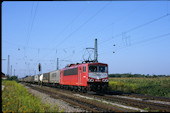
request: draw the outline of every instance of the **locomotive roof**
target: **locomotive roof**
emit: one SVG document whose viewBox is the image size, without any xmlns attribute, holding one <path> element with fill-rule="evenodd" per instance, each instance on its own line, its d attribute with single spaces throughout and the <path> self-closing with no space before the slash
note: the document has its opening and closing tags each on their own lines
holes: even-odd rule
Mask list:
<svg viewBox="0 0 170 113">
<path fill-rule="evenodd" d="M 105 63 L 93 62 L 90 62 L 86 63 L 82 63 L 78 64 L 80 63 L 74 64 L 68 64 L 70 65 L 64 68 L 63 67 L 64 71 L 66 69 L 73 68 L 77 67 L 81 65 L 101 65 L 99 64 L 104 65 L 108 65 Z M 61 69 L 61 70 L 62 70 L 63 69 Z"/>
</svg>

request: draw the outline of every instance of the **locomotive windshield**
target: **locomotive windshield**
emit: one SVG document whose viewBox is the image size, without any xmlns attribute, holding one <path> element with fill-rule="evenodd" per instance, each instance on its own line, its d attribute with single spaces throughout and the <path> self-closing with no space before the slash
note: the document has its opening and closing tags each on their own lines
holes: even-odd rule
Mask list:
<svg viewBox="0 0 170 113">
<path fill-rule="evenodd" d="M 102 65 L 94 66 L 96 65 L 93 65 L 89 66 L 89 72 L 107 72 L 107 67 Z"/>
<path fill-rule="evenodd" d="M 107 72 L 107 69 L 106 68 L 108 67 L 104 66 L 99 66 L 99 72 Z"/>
</svg>

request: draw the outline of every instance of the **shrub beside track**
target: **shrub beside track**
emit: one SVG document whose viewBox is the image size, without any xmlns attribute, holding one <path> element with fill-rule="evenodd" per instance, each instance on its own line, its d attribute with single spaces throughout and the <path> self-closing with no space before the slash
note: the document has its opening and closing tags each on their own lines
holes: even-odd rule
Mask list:
<svg viewBox="0 0 170 113">
<path fill-rule="evenodd" d="M 30 94 L 26 88 L 19 84 L 15 81 L 11 81 L 3 80 L 2 83 L 5 87 L 3 91 L 2 92 L 2 112 L 49 112 L 53 111 L 54 112 L 58 112 L 58 109 L 52 109 L 48 106 L 41 103 L 40 99 L 37 98 L 31 94 Z"/>
</svg>

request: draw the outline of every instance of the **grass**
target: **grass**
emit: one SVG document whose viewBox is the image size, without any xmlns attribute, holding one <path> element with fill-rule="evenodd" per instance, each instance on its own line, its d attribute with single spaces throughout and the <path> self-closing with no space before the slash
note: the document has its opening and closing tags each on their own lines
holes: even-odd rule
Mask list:
<svg viewBox="0 0 170 113">
<path fill-rule="evenodd" d="M 134 93 L 145 94 L 154 96 L 169 97 L 170 97 L 170 77 L 157 77 L 155 78 L 109 78 L 109 89 L 111 90 L 118 91 L 122 91 L 128 93 Z"/>
<path fill-rule="evenodd" d="M 40 99 L 36 97 L 29 93 L 27 89 L 21 85 L 19 84 L 15 81 L 11 81 L 3 80 L 2 83 L 5 87 L 3 91 L 2 92 L 2 111 L 5 112 L 59 112 L 58 109 L 57 105 L 55 106 L 51 106 L 51 105 L 47 103 L 48 104 L 43 104 L 40 100 Z"/>
</svg>

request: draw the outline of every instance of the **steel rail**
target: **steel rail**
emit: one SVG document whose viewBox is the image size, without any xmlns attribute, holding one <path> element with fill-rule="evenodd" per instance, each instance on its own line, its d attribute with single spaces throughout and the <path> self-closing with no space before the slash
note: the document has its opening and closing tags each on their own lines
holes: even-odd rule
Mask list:
<svg viewBox="0 0 170 113">
<path fill-rule="evenodd" d="M 81 108 L 82 108 L 88 111 L 95 112 L 129 112 L 126 110 L 114 107 L 110 105 L 108 105 L 98 102 L 91 100 L 83 99 L 76 97 L 72 95 L 67 94 L 63 92 L 60 92 L 58 89 L 58 91 L 51 88 L 50 89 L 46 87 L 43 86 L 41 87 L 29 85 L 30 88 L 34 89 L 47 94 L 51 96 L 52 98 L 61 99 L 67 102 L 80 107 Z"/>
</svg>

